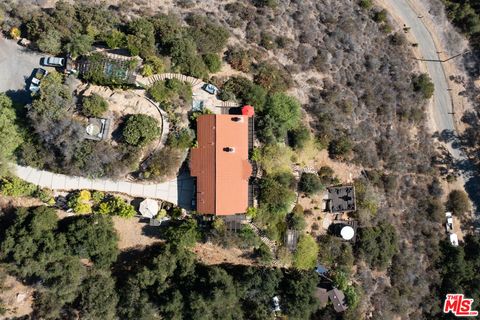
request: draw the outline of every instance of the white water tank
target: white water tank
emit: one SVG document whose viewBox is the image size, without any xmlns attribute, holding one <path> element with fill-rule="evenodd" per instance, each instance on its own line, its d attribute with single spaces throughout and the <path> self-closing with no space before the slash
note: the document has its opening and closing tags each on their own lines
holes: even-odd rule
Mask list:
<svg viewBox="0 0 480 320">
<path fill-rule="evenodd" d="M 350 226 L 345 226 L 341 229 L 340 233 L 341 237 L 345 240 L 351 240 L 353 238 L 354 234 L 354 229 Z"/>
</svg>

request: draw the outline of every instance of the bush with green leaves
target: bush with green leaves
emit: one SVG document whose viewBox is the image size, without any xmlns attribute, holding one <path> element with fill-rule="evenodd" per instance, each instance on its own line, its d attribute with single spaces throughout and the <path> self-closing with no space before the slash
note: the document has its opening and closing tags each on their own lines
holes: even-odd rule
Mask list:
<svg viewBox="0 0 480 320">
<path fill-rule="evenodd" d="M 299 127 L 301 117 L 300 104 L 295 98 L 282 93 L 276 93 L 269 96 L 264 107 L 260 112 L 257 128 L 257 135 L 262 141 L 267 142 L 284 141 L 287 137 L 288 132 Z"/>
<path fill-rule="evenodd" d="M 175 132 L 175 131 L 170 133 L 167 140 L 167 145 L 173 148 L 182 149 L 187 149 L 191 147 L 193 142 L 194 137 L 193 136 L 190 129 L 186 128 L 184 128 L 180 130 Z"/>
<path fill-rule="evenodd" d="M 287 71 L 276 66 L 265 62 L 256 66 L 254 80 L 255 83 L 261 86 L 265 89 L 270 92 L 280 92 L 285 91 L 292 86 L 292 81 L 290 76 Z"/>
<path fill-rule="evenodd" d="M 416 75 L 412 78 L 412 83 L 414 91 L 420 93 L 424 99 L 430 99 L 433 95 L 435 89 L 432 81 L 428 74 L 422 73 L 424 74 Z"/>
<path fill-rule="evenodd" d="M 68 207 L 74 211 L 75 213 L 82 214 L 88 214 L 92 213 L 91 192 L 87 190 L 81 190 L 69 195 L 67 203 Z"/>
<path fill-rule="evenodd" d="M 289 140 L 289 144 L 296 150 L 299 150 L 304 148 L 307 143 L 311 138 L 311 134 L 309 128 L 306 126 L 302 124 L 301 123 L 298 127 L 293 130 L 289 131 L 288 136 Z"/>
<path fill-rule="evenodd" d="M 124 141 L 129 144 L 135 146 L 144 146 L 156 139 L 160 136 L 160 129 L 158 125 L 158 121 L 154 118 L 150 116 L 143 114 L 134 114 L 136 115 L 131 115 L 126 119 L 124 127 L 122 133 Z"/>
<path fill-rule="evenodd" d="M 36 185 L 27 182 L 17 177 L 13 176 L 5 177 L 0 179 L 0 193 L 6 196 L 20 197 L 23 196 L 33 196 L 38 188 Z"/>
<path fill-rule="evenodd" d="M 309 195 L 317 193 L 325 188 L 317 174 L 304 172 L 301 176 L 299 183 L 299 190 Z"/>
<path fill-rule="evenodd" d="M 17 118 L 15 110 L 13 107 L 11 99 L 3 93 L 0 93 L 0 175 L 4 174 L 7 170 L 6 161 L 12 161 L 15 150 L 22 144 L 23 140 L 20 130 L 17 124 Z"/>
<path fill-rule="evenodd" d="M 218 54 L 212 53 L 208 53 L 204 55 L 203 56 L 203 60 L 208 69 L 211 73 L 215 73 L 221 70 L 222 62 Z"/>
<path fill-rule="evenodd" d="M 249 51 L 243 50 L 233 49 L 229 49 L 226 53 L 226 61 L 230 64 L 233 69 L 247 73 L 251 72 L 252 60 L 248 52 Z"/>
<path fill-rule="evenodd" d="M 239 76 L 229 78 L 222 87 L 221 94 L 223 100 L 230 100 L 235 98 L 241 102 L 246 105 L 250 105 L 254 107 L 257 112 L 263 110 L 267 97 L 266 90 L 260 86 L 255 84 L 247 78 Z"/>
<path fill-rule="evenodd" d="M 168 79 L 164 81 L 159 81 L 155 82 L 152 86 L 148 88 L 148 93 L 153 99 L 153 100 L 162 104 L 177 104 L 181 101 L 183 105 L 190 104 L 192 99 L 192 88 L 191 84 L 175 79 Z"/>
<path fill-rule="evenodd" d="M 259 204 L 268 211 L 274 213 L 287 213 L 295 199 L 295 194 L 292 189 L 294 183 L 294 177 L 289 173 L 279 173 L 277 174 L 264 176 L 260 182 Z"/>
<path fill-rule="evenodd" d="M 93 95 L 87 96 L 83 98 L 82 111 L 83 114 L 88 117 L 101 117 L 108 109 L 108 103 L 103 97 L 99 95 L 94 93 Z"/>
<path fill-rule="evenodd" d="M 359 253 L 361 258 L 374 268 L 382 270 L 386 269 L 392 263 L 392 257 L 398 252 L 397 235 L 395 229 L 395 227 L 390 224 L 381 224 L 375 227 L 367 227 L 360 229 L 359 236 Z"/>
<path fill-rule="evenodd" d="M 99 214 L 108 215 L 119 216 L 125 218 L 130 218 L 134 217 L 137 213 L 134 207 L 123 199 L 119 197 L 115 196 L 111 196 L 106 199 L 101 203 L 98 206 L 95 212 Z"/>
<path fill-rule="evenodd" d="M 458 217 L 462 217 L 466 214 L 465 213 L 471 210 L 471 206 L 470 201 L 468 196 L 464 191 L 460 190 L 453 190 L 449 193 L 446 206 L 448 210 L 452 211 L 454 214 L 460 216 Z"/>
<path fill-rule="evenodd" d="M 315 268 L 317 262 L 318 250 L 318 246 L 314 238 L 310 235 L 306 234 L 302 234 L 298 240 L 297 247 L 294 253 L 294 257 L 293 264 L 294 267 L 300 269 L 306 269 L 306 270 Z"/>
<path fill-rule="evenodd" d="M 187 31 L 188 33 L 195 42 L 197 47 L 200 54 L 219 53 L 224 48 L 229 37 L 229 33 L 227 29 L 213 22 L 205 16 L 197 15 L 189 15 L 186 20 L 190 27 Z"/>
<path fill-rule="evenodd" d="M 352 149 L 352 143 L 350 139 L 350 138 L 345 135 L 341 135 L 341 136 L 330 141 L 329 145 L 328 146 L 328 150 L 330 158 L 335 159 L 339 159 L 347 157 L 350 153 Z"/>
<path fill-rule="evenodd" d="M 94 40 L 95 39 L 91 36 L 86 34 L 74 34 L 70 39 L 68 43 L 65 46 L 65 51 L 66 51 L 71 54 L 73 58 L 77 58 L 79 56 L 87 53 L 91 51 Z"/>
</svg>

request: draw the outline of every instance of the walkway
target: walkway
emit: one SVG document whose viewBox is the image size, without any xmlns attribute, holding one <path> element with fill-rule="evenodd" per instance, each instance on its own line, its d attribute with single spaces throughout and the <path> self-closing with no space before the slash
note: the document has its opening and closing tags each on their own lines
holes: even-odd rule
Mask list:
<svg viewBox="0 0 480 320">
<path fill-rule="evenodd" d="M 19 178 L 44 188 L 48 188 L 61 191 L 69 191 L 83 189 L 121 193 L 127 194 L 133 197 L 150 198 L 167 201 L 188 209 L 191 207 L 191 202 L 193 194 L 193 180 L 187 176 L 180 176 L 173 180 L 162 183 L 154 184 L 147 184 L 124 181 L 118 181 L 103 179 L 90 179 L 82 177 L 62 175 L 40 170 L 30 167 L 25 167 L 17 165 L 12 165 L 15 173 Z"/>
</svg>

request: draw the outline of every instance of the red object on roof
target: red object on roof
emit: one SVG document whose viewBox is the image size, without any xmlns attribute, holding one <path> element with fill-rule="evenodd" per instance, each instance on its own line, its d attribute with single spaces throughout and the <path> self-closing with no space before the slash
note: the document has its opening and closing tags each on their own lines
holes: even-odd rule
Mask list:
<svg viewBox="0 0 480 320">
<path fill-rule="evenodd" d="M 243 106 L 241 110 L 242 110 L 242 115 L 250 117 L 253 117 L 254 115 L 254 109 L 253 107 L 249 105 L 244 105 L 246 106 Z"/>
<path fill-rule="evenodd" d="M 248 159 L 248 117 L 235 115 L 203 115 L 197 118 L 197 133 L 198 147 L 192 149 L 190 165 L 191 175 L 197 177 L 197 199 L 196 204 L 198 212 L 203 214 L 230 215 L 245 213 L 248 206 L 248 181 L 252 171 L 251 165 Z"/>
</svg>

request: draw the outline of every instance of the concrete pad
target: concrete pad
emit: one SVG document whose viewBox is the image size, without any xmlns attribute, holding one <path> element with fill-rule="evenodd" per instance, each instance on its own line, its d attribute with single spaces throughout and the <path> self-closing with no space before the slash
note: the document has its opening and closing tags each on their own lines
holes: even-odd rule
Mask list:
<svg viewBox="0 0 480 320">
<path fill-rule="evenodd" d="M 143 197 L 144 195 L 144 186 L 140 184 L 136 183 L 132 183 L 131 186 L 131 193 L 129 193 L 133 196 L 139 197 Z"/>
<path fill-rule="evenodd" d="M 54 174 L 52 178 L 52 189 L 56 189 L 65 190 L 66 185 L 66 181 L 67 177 L 64 175 L 58 174 Z"/>
<path fill-rule="evenodd" d="M 155 198 L 156 196 L 156 189 L 157 185 L 153 184 L 147 184 L 149 185 L 144 185 L 144 187 L 143 196 L 146 198 Z"/>
<path fill-rule="evenodd" d="M 92 189 L 92 180 L 80 177 L 79 182 L 78 188 L 81 189 Z"/>
<path fill-rule="evenodd" d="M 122 182 L 118 182 L 118 190 L 116 191 L 123 193 L 129 194 L 131 191 L 131 184 L 132 183 L 128 182 L 120 181 Z"/>
<path fill-rule="evenodd" d="M 45 171 L 41 171 L 41 176 L 38 185 L 42 187 L 51 188 L 52 185 L 53 173 Z"/>
<path fill-rule="evenodd" d="M 74 190 L 79 189 L 79 183 L 80 177 L 73 176 L 66 179 L 65 186 L 64 190 Z"/>
<path fill-rule="evenodd" d="M 119 183 L 114 181 L 108 180 L 106 180 L 104 184 L 104 189 L 101 191 L 108 191 L 113 192 L 118 190 L 119 189 L 118 184 Z"/>
</svg>

